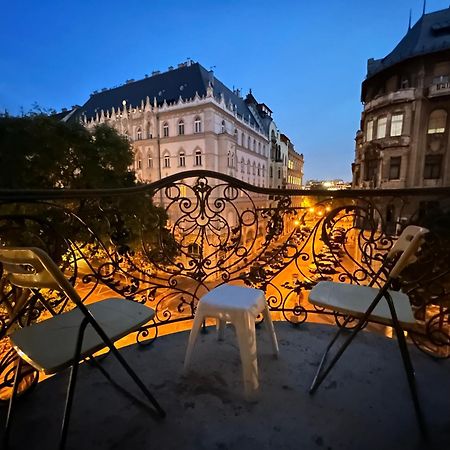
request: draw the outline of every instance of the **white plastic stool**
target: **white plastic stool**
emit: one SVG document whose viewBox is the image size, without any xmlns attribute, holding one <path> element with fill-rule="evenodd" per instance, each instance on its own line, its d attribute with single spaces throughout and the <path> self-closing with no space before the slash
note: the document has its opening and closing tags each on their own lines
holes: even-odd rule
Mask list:
<svg viewBox="0 0 450 450">
<path fill-rule="evenodd" d="M 199 301 L 190 335 L 184 365 L 185 372 L 189 365 L 194 345 L 200 329 L 205 318 L 212 317 L 217 319 L 218 339 L 222 340 L 226 322 L 231 322 L 235 328 L 242 362 L 245 393 L 248 398 L 257 391 L 259 386 L 256 345 L 255 320 L 259 313 L 263 313 L 264 321 L 272 343 L 274 356 L 278 356 L 279 350 L 275 332 L 263 290 L 225 284 L 217 287 L 206 294 Z"/>
</svg>

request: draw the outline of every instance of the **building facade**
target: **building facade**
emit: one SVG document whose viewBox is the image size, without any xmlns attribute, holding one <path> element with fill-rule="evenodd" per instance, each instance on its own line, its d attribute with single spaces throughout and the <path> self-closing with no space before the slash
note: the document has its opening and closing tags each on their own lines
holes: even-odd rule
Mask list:
<svg viewBox="0 0 450 450">
<path fill-rule="evenodd" d="M 199 64 L 189 61 L 162 73 L 157 72 L 139 81 L 130 80 L 124 85 L 111 89 L 103 89 L 99 92 L 94 91 L 89 100 L 71 116 L 71 120 L 81 120 L 89 129 L 101 123 L 107 123 L 131 140 L 135 155 L 134 168 L 140 181 L 151 182 L 181 171 L 196 169 L 205 169 L 227 174 L 256 186 L 268 187 L 270 148 L 269 132 L 275 127 L 269 108 L 264 104 L 258 103 L 251 92 L 243 99 L 239 90 L 230 90 L 209 71 Z"/>
<path fill-rule="evenodd" d="M 361 117 L 361 127 L 356 136 L 355 160 L 352 168 L 353 176 L 353 188 L 398 188 L 444 186 L 450 186 L 449 146 L 450 142 L 449 126 L 450 96 L 450 8 L 422 16 L 412 28 L 410 27 L 404 37 L 391 53 L 382 59 L 368 59 L 367 76 L 363 82 L 361 97 L 364 107 Z"/>
<path fill-rule="evenodd" d="M 287 182 L 286 187 L 289 189 L 301 189 L 303 184 L 303 173 L 304 159 L 303 154 L 297 153 L 292 142 L 286 136 L 288 152 L 287 159 L 288 157 L 287 170 Z"/>
</svg>

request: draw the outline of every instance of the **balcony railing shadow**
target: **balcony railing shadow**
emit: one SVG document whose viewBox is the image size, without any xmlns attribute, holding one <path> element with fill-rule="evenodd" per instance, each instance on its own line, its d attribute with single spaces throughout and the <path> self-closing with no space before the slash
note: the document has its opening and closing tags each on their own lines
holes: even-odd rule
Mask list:
<svg viewBox="0 0 450 450">
<path fill-rule="evenodd" d="M 35 245 L 47 251 L 76 286 L 87 303 L 118 294 L 132 301 L 144 302 L 156 310 L 155 320 L 136 335 L 136 342 L 145 347 L 157 340 L 156 347 L 165 340 L 157 336 L 189 327 L 199 298 L 214 286 L 227 282 L 257 287 L 264 290 L 274 318 L 288 322 L 300 331 L 309 327 L 308 322 L 320 322 L 340 326 L 344 320 L 343 315 L 312 307 L 308 301 L 308 292 L 321 278 L 367 285 L 402 228 L 409 223 L 420 224 L 432 230 L 420 258 L 396 286 L 410 295 L 419 327 L 408 338 L 421 350 L 432 357 L 447 358 L 450 354 L 450 188 L 333 191 L 279 190 L 252 186 L 225 175 L 206 171 L 183 172 L 152 184 L 126 189 L 87 191 L 0 191 L 0 245 Z M 13 311 L 30 300 L 29 295 L 10 290 L 6 282 L 2 279 L 0 307 L 0 326 L 5 330 Z M 15 356 L 5 336 L 1 342 L 0 379 L 0 397 L 7 398 L 14 370 Z M 45 292 L 56 314 L 71 307 L 67 299 Z M 37 375 L 29 369 L 24 374 L 23 390 L 36 384 Z M 40 308 L 25 309 L 25 314 L 39 321 L 47 312 Z M 151 210 L 146 207 L 151 201 L 160 208 Z M 389 335 L 388 329 L 376 328 L 379 333 Z"/>
</svg>

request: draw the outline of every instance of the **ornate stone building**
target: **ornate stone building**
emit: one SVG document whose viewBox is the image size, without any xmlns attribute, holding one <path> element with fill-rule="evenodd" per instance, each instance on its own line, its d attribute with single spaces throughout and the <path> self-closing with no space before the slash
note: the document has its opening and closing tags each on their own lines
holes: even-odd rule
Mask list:
<svg viewBox="0 0 450 450">
<path fill-rule="evenodd" d="M 361 118 L 361 127 L 356 136 L 355 160 L 353 166 L 353 186 L 357 188 L 395 188 L 445 186 L 450 186 L 449 146 L 450 76 L 450 9 L 439 11 L 423 15 L 404 37 L 391 53 L 379 60 L 368 59 L 367 76 L 363 82 L 361 98 L 364 106 Z"/>
<path fill-rule="evenodd" d="M 286 142 L 288 153 L 287 157 L 288 161 L 287 166 L 287 174 L 286 189 L 301 189 L 303 184 L 303 173 L 304 159 L 302 154 L 297 153 L 292 142 L 290 141 L 288 137 L 283 134 L 281 137 L 281 140 Z"/>
<path fill-rule="evenodd" d="M 132 141 L 135 154 L 134 168 L 140 180 L 151 182 L 181 171 L 196 169 L 204 169 L 225 173 L 254 185 L 268 187 L 270 151 L 269 131 L 275 127 L 271 111 L 264 103 L 258 103 L 251 92 L 243 99 L 239 90 L 230 90 L 209 71 L 199 64 L 189 61 L 162 73 L 155 72 L 140 81 L 130 80 L 122 86 L 93 93 L 88 101 L 71 116 L 71 120 L 79 119 L 89 128 L 101 123 L 109 124 Z"/>
</svg>

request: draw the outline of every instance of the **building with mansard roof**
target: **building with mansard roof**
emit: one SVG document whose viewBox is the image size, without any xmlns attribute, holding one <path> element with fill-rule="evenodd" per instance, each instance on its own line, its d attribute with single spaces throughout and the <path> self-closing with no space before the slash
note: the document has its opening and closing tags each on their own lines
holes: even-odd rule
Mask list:
<svg viewBox="0 0 450 450">
<path fill-rule="evenodd" d="M 353 186 L 357 188 L 398 188 L 444 186 L 450 186 L 449 140 L 450 82 L 450 8 L 423 15 L 413 27 L 409 27 L 406 34 L 390 54 L 380 59 L 369 59 L 367 66 L 367 78 L 363 81 L 361 98 L 364 108 L 361 117 L 361 125 L 356 137 L 356 147 L 353 168 Z M 387 212 L 391 219 L 395 216 L 394 211 Z"/>
<path fill-rule="evenodd" d="M 70 112 L 70 120 L 80 120 L 89 128 L 101 123 L 109 124 L 132 141 L 135 154 L 135 172 L 141 181 L 151 182 L 181 171 L 196 169 L 205 169 L 227 174 L 257 186 L 267 187 L 270 161 L 270 148 L 269 131 L 276 127 L 272 118 L 272 111 L 264 104 L 257 101 L 251 92 L 244 98 L 239 90 L 231 90 L 200 64 L 189 61 L 161 73 L 157 71 L 141 80 L 129 80 L 123 85 L 110 89 L 95 91 L 84 105 Z"/>
</svg>

